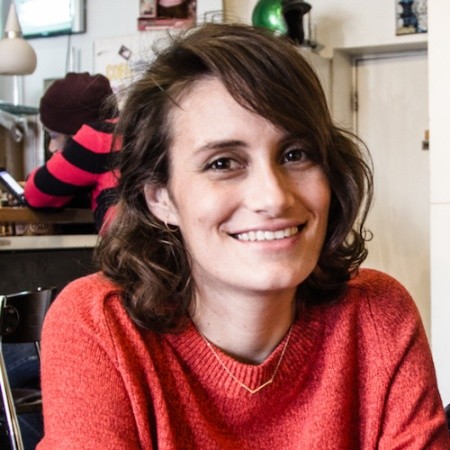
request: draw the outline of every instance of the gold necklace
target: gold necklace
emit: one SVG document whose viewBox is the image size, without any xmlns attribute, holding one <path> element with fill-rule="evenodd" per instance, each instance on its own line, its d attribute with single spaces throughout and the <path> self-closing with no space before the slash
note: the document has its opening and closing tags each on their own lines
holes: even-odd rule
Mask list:
<svg viewBox="0 0 450 450">
<path fill-rule="evenodd" d="M 274 380 L 279 368 L 282 361 L 290 340 L 293 325 L 291 325 L 285 343 L 278 361 L 273 373 L 269 380 L 266 381 L 255 389 L 251 388 L 237 378 L 224 363 L 215 349 L 211 343 L 206 337 L 199 333 L 202 337 L 213 354 L 217 360 L 224 369 L 229 376 L 237 383 L 248 392 L 253 395 L 272 383 Z"/>
</svg>

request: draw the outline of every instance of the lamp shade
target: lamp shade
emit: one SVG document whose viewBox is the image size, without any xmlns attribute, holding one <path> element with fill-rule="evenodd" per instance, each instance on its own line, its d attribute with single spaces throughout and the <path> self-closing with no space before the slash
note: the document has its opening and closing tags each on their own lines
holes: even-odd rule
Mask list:
<svg viewBox="0 0 450 450">
<path fill-rule="evenodd" d="M 35 52 L 31 45 L 23 38 L 14 3 L 12 2 L 5 27 L 4 38 L 0 40 L 0 74 L 5 75 L 24 75 L 33 73 L 36 68 L 37 60 Z"/>
</svg>

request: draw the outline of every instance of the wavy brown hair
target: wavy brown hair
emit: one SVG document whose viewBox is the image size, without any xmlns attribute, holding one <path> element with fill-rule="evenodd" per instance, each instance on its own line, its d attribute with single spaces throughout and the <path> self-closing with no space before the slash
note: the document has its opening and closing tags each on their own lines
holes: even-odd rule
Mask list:
<svg viewBox="0 0 450 450">
<path fill-rule="evenodd" d="M 369 156 L 361 142 L 353 135 L 335 126 L 330 116 L 323 91 L 315 72 L 293 44 L 264 30 L 244 25 L 207 24 L 175 38 L 168 47 L 162 50 L 130 89 L 116 130 L 123 140 L 123 149 L 120 153 L 119 201 L 116 218 L 98 247 L 97 255 L 102 271 L 120 287 L 125 306 L 135 322 L 144 327 L 160 332 L 172 330 L 184 324 L 195 288 L 191 275 L 189 258 L 179 231 L 169 229 L 150 212 L 144 197 L 144 185 L 167 186 L 170 176 L 170 152 L 172 132 L 169 116 L 171 111 L 197 80 L 212 76 L 220 80 L 238 103 L 299 138 L 309 146 L 315 160 L 322 168 L 329 182 L 332 193 L 327 234 L 316 269 L 297 289 L 303 305 L 337 299 L 367 254 L 363 225 L 372 196 L 372 176 Z"/>
</svg>

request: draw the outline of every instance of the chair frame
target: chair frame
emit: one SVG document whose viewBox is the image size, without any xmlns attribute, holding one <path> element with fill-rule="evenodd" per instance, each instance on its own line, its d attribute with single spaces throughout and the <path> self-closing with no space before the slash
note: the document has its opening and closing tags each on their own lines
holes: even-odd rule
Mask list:
<svg viewBox="0 0 450 450">
<path fill-rule="evenodd" d="M 44 317 L 57 291 L 53 288 L 40 288 L 34 291 L 25 291 L 14 294 L 4 295 L 0 295 L 0 385 L 3 408 L 10 439 L 12 450 L 24 450 L 23 441 L 18 418 L 18 414 L 13 393 L 10 384 L 3 354 L 2 343 L 35 343 L 39 358 L 40 354 L 39 344 Z"/>
</svg>

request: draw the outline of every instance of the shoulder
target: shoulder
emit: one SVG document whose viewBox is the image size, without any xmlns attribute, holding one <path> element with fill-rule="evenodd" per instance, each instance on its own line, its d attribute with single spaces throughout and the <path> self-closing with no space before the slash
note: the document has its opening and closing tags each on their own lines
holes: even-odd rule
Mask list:
<svg viewBox="0 0 450 450">
<path fill-rule="evenodd" d="M 384 349 L 394 351 L 394 347 L 400 348 L 416 336 L 425 336 L 424 330 L 417 306 L 408 291 L 399 281 L 384 273 L 370 269 L 361 269 L 358 274 L 349 284 L 349 289 L 343 301 L 349 304 L 356 313 L 360 337 L 367 340 L 375 341 Z"/>
<path fill-rule="evenodd" d="M 100 273 L 96 273 L 75 280 L 69 283 L 58 295 L 52 304 L 46 316 L 44 329 L 54 328 L 59 329 L 65 324 L 68 328 L 75 327 L 86 327 L 90 329 L 100 331 L 108 328 L 108 324 L 111 315 L 121 316 L 126 320 L 127 314 L 121 302 L 119 288 Z"/>
<path fill-rule="evenodd" d="M 391 317 L 393 319 L 398 318 L 399 320 L 406 315 L 416 318 L 418 315 L 417 308 L 411 296 L 405 287 L 397 280 L 388 274 L 372 269 L 360 269 L 357 275 L 350 281 L 347 296 L 354 302 L 356 302 L 359 308 L 381 316 Z"/>
<path fill-rule="evenodd" d="M 83 124 L 76 134 L 72 137 L 72 141 L 79 145 L 97 153 L 110 152 L 114 139 L 115 121 L 97 121 Z"/>
<path fill-rule="evenodd" d="M 113 119 L 109 120 L 103 120 L 95 121 L 83 124 L 81 127 L 76 133 L 73 137 L 82 136 L 88 134 L 98 134 L 96 133 L 112 134 L 115 129 L 117 121 Z"/>
<path fill-rule="evenodd" d="M 118 290 L 118 287 L 113 282 L 108 279 L 100 272 L 96 272 L 76 279 L 68 283 L 61 291 L 58 295 L 55 301 L 56 302 L 61 298 L 73 298 L 72 294 L 76 293 L 79 298 L 103 297 L 110 293 Z"/>
<path fill-rule="evenodd" d="M 394 328 L 399 324 L 406 321 L 413 323 L 420 321 L 417 308 L 411 296 L 405 287 L 397 280 L 388 274 L 372 269 L 359 269 L 358 273 L 349 281 L 346 291 L 339 299 L 325 308 L 332 322 L 340 318 L 353 323 L 357 323 L 368 331 L 374 323 L 378 327 Z"/>
<path fill-rule="evenodd" d="M 375 298 L 380 302 L 387 300 L 391 301 L 395 300 L 402 302 L 410 303 L 412 299 L 406 288 L 397 280 L 391 276 L 383 272 L 373 269 L 360 269 L 357 274 L 349 283 L 349 291 L 362 297 Z"/>
</svg>

